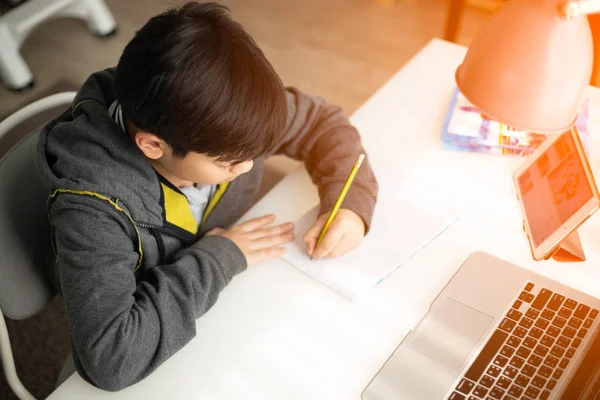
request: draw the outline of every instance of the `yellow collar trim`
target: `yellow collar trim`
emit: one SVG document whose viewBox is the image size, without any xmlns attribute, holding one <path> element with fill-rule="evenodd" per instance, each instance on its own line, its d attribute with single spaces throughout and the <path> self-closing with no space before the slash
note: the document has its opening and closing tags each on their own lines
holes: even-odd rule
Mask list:
<svg viewBox="0 0 600 400">
<path fill-rule="evenodd" d="M 226 183 L 219 184 L 214 194 L 210 200 L 205 210 L 201 223 L 203 225 L 208 217 L 211 213 L 216 205 L 220 200 L 227 189 L 229 185 L 229 182 L 224 182 Z"/>
<path fill-rule="evenodd" d="M 161 186 L 163 191 L 164 201 L 165 218 L 167 222 L 193 234 L 197 233 L 198 228 L 197 224 L 189 207 L 186 196 L 161 182 Z"/>
<path fill-rule="evenodd" d="M 188 201 L 185 195 L 178 191 L 161 182 L 161 186 L 163 191 L 164 201 L 165 218 L 167 222 L 195 235 L 198 230 L 198 226 L 189 207 Z M 204 212 L 200 225 L 202 226 L 205 222 L 223 196 L 229 185 L 229 181 L 225 183 L 219 184 L 214 194 L 211 198 Z"/>
</svg>

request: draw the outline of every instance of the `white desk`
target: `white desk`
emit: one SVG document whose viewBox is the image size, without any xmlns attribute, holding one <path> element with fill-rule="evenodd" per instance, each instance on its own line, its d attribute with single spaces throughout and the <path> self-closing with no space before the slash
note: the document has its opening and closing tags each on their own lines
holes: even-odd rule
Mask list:
<svg viewBox="0 0 600 400">
<path fill-rule="evenodd" d="M 389 169 L 395 172 L 407 188 L 426 186 L 428 192 L 463 205 L 463 217 L 443 235 L 373 290 L 363 301 L 353 304 L 281 260 L 274 260 L 252 268 L 235 278 L 212 309 L 197 322 L 197 337 L 144 381 L 119 393 L 107 393 L 93 388 L 75 374 L 52 395 L 50 399 L 163 399 L 167 398 L 293 400 L 346 400 L 359 399 L 364 388 L 403 338 L 425 313 L 431 301 L 473 250 L 483 250 L 548 275 L 588 293 L 600 295 L 600 212 L 579 231 L 589 262 L 565 266 L 552 262 L 534 263 L 522 229 L 522 221 L 511 180 L 512 171 L 520 162 L 519 158 L 442 151 L 439 135 L 454 85 L 454 71 L 464 56 L 465 48 L 434 39 L 352 116 L 352 121 L 362 133 L 367 152 L 378 164 L 376 170 Z M 247 217 L 276 212 L 281 220 L 294 220 L 319 200 L 304 170 L 300 169 L 288 176 L 253 209 Z M 600 177 L 600 123 L 598 110 L 592 110 L 590 122 L 592 140 L 592 166 Z M 600 105 L 600 89 L 589 89 L 593 105 Z"/>
</svg>

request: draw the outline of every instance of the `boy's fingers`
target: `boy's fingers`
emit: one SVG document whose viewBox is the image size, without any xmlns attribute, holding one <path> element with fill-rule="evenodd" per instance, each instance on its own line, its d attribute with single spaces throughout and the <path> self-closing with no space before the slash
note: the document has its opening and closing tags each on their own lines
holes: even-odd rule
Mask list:
<svg viewBox="0 0 600 400">
<path fill-rule="evenodd" d="M 330 253 L 326 255 L 326 257 L 331 258 L 339 257 L 340 256 L 345 254 L 354 249 L 358 245 L 354 245 L 348 240 L 348 236 L 344 235 L 343 235 L 340 241 L 336 246 Z"/>
<path fill-rule="evenodd" d="M 309 256 L 312 256 L 318 237 L 318 234 L 316 235 L 309 234 L 308 232 L 303 236 L 303 240 L 306 246 L 306 249 Z"/>
<path fill-rule="evenodd" d="M 284 247 L 274 247 L 276 248 L 271 248 L 262 250 L 263 257 L 264 257 L 262 261 L 283 256 L 287 251 L 288 250 Z"/>
<path fill-rule="evenodd" d="M 312 257 L 312 255 L 314 250 L 314 246 L 316 242 L 316 240 L 314 241 L 306 241 L 305 239 L 306 247 L 308 255 Z"/>
<path fill-rule="evenodd" d="M 289 232 L 294 228 L 294 224 L 290 222 L 271 227 L 266 228 L 258 229 L 254 231 L 250 234 L 251 239 L 255 240 L 264 237 L 276 235 Z"/>
<path fill-rule="evenodd" d="M 328 255 L 332 251 L 333 251 L 340 241 L 343 235 L 341 230 L 337 224 L 332 224 L 321 242 L 314 250 L 311 256 L 316 259 L 322 258 Z"/>
<path fill-rule="evenodd" d="M 272 248 L 284 244 L 291 242 L 294 238 L 293 232 L 288 232 L 280 234 L 262 237 L 258 239 L 252 241 L 251 246 L 251 250 L 256 250 Z"/>
<path fill-rule="evenodd" d="M 254 251 L 249 259 L 249 264 L 251 265 L 265 261 L 271 259 L 283 256 L 288 250 L 284 247 L 275 247 L 271 248 L 263 249 L 256 251 Z"/>
<path fill-rule="evenodd" d="M 271 214 L 249 220 L 239 225 L 239 229 L 240 228 L 247 232 L 255 230 L 263 227 L 270 224 L 275 221 L 275 215 Z"/>
<path fill-rule="evenodd" d="M 316 220 L 316 221 L 311 227 L 305 234 L 303 238 L 304 238 L 305 241 L 310 238 L 316 238 L 319 236 L 322 229 L 325 224 L 326 221 L 320 218 Z"/>
<path fill-rule="evenodd" d="M 303 240 L 306 245 L 307 250 L 308 254 L 312 256 L 313 251 L 319 236 L 327 220 L 320 217 L 307 232 L 303 236 Z"/>
</svg>

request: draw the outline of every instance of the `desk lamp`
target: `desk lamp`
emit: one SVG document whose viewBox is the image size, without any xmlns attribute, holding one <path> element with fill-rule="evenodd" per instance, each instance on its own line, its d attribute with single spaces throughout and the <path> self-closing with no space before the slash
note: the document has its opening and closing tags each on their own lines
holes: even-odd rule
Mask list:
<svg viewBox="0 0 600 400">
<path fill-rule="evenodd" d="M 590 82 L 593 59 L 593 48 L 591 31 L 585 14 L 600 12 L 600 0 L 511 0 L 483 27 L 471 44 L 462 65 L 457 69 L 456 80 L 459 90 L 474 105 L 492 118 L 507 125 L 529 131 L 543 133 L 559 133 L 569 129 L 575 121 L 586 89 Z"/>
<path fill-rule="evenodd" d="M 590 27 L 586 15 L 600 12 L 600 0 L 511 0 L 485 25 L 472 42 L 462 64 L 456 71 L 456 83 L 462 94 L 485 115 L 507 125 L 531 132 L 551 134 L 565 132 L 573 127 L 591 77 L 593 61 L 593 45 Z M 565 241 L 565 246 L 582 256 L 581 244 L 575 230 Z"/>
</svg>

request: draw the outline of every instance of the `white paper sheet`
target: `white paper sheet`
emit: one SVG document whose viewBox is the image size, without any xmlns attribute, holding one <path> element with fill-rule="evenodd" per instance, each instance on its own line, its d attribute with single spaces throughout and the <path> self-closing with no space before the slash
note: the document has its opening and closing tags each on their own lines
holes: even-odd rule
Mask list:
<svg viewBox="0 0 600 400">
<path fill-rule="evenodd" d="M 318 207 L 314 208 L 301 217 L 295 224 L 296 241 L 287 245 L 288 251 L 283 258 L 302 271 L 343 295 L 350 300 L 354 301 L 405 262 L 439 235 L 458 219 L 458 213 L 449 213 L 446 208 L 442 213 L 440 208 L 429 212 L 401 195 L 390 185 L 380 182 L 380 191 L 370 231 L 360 247 L 338 258 L 329 259 L 311 260 L 307 253 L 302 237 L 315 221 L 318 213 Z M 431 207 L 431 201 L 427 201 L 428 206 Z"/>
</svg>

